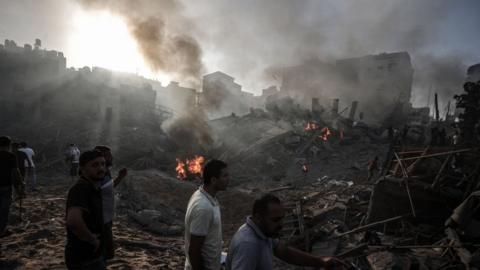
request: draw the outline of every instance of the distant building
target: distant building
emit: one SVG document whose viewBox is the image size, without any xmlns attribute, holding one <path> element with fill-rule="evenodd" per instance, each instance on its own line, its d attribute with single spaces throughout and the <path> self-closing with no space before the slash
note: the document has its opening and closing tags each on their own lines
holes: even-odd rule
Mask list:
<svg viewBox="0 0 480 270">
<path fill-rule="evenodd" d="M 0 79 L 4 83 L 3 87 L 7 88 L 11 88 L 15 85 L 23 84 L 22 88 L 28 88 L 39 83 L 52 79 L 54 77 L 59 76 L 66 71 L 66 59 L 62 53 L 57 51 L 40 49 L 41 41 L 37 40 L 34 50 L 30 44 L 25 44 L 24 47 L 17 46 L 16 42 L 6 39 L 3 46 L 0 46 Z"/>
<path fill-rule="evenodd" d="M 255 106 L 255 99 L 252 93 L 242 91 L 242 86 L 235 82 L 234 78 L 222 72 L 218 71 L 213 73 L 205 75 L 203 78 L 203 86 L 200 100 L 200 104 L 204 107 L 208 115 L 213 118 L 216 117 L 226 116 L 232 114 L 240 115 L 247 114 L 250 110 L 250 108 Z"/>
<path fill-rule="evenodd" d="M 390 113 L 394 104 L 402 103 L 409 107 L 413 77 L 413 71 L 409 54 L 405 52 L 387 54 L 369 55 L 362 57 L 339 60 L 332 63 L 314 61 L 298 66 L 285 68 L 283 72 L 283 80 L 281 91 L 293 97 L 307 108 L 311 105 L 311 98 L 319 98 L 321 104 L 328 108 L 332 100 L 338 98 L 341 105 L 348 106 L 354 101 L 358 101 L 358 111 L 364 113 L 366 122 L 373 123 L 379 123 L 383 121 L 386 114 Z"/>
<path fill-rule="evenodd" d="M 178 82 L 170 82 L 164 89 L 160 90 L 158 96 L 157 103 L 163 106 L 169 107 L 174 109 L 178 113 L 182 113 L 180 112 L 186 111 L 196 106 L 196 89 L 190 88 L 180 86 Z"/>
</svg>

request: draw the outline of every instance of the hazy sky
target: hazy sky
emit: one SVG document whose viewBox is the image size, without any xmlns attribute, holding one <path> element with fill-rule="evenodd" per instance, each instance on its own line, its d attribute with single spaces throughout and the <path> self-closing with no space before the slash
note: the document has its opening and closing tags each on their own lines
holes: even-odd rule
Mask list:
<svg viewBox="0 0 480 270">
<path fill-rule="evenodd" d="M 420 91 L 439 77 L 446 81 L 450 75 L 457 79 L 468 65 L 480 62 L 480 15 L 480 1 L 476 0 L 246 0 L 239 1 L 226 0 L 134 0 L 128 1 L 130 9 L 139 15 L 152 16 L 164 5 L 171 14 L 161 14 L 167 32 L 193 37 L 201 49 L 202 74 L 214 71 L 221 70 L 231 75 L 248 91 L 258 93 L 270 84 L 279 82 L 266 71 L 270 67 L 298 64 L 312 58 L 331 59 L 405 50 L 411 54 L 416 73 L 416 83 L 414 89 L 414 103 L 423 103 L 426 95 Z M 0 0 L 0 40 L 13 39 L 20 45 L 33 42 L 34 38 L 41 38 L 44 47 L 61 51 L 66 55 L 68 67 L 97 66 L 155 76 L 164 81 L 170 78 L 168 70 L 155 75 L 150 72 L 138 49 L 138 43 L 132 36 L 127 25 L 128 12 L 112 6 L 126 0 L 106 0 L 111 6 L 92 9 L 87 9 L 74 0 Z M 140 8 L 131 7 L 134 2 Z"/>
</svg>

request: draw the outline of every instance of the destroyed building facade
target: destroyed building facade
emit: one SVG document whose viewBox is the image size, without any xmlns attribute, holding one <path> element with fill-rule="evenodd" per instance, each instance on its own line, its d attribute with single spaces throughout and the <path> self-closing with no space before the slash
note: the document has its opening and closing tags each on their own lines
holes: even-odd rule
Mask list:
<svg viewBox="0 0 480 270">
<path fill-rule="evenodd" d="M 411 107 L 410 102 L 413 77 L 413 70 L 409 54 L 405 52 L 385 53 L 377 55 L 369 55 L 361 57 L 339 60 L 335 62 L 324 62 L 317 60 L 308 62 L 298 66 L 283 68 L 283 77 L 281 91 L 296 99 L 302 105 L 306 108 L 310 107 L 312 98 L 319 98 L 322 106 L 329 107 L 333 99 L 339 99 L 343 107 L 348 106 L 354 101 L 358 101 L 358 113 L 363 112 L 365 122 L 375 124 L 381 123 L 387 115 L 391 113 L 393 107 L 397 104 L 402 104 L 402 106 Z"/>
<path fill-rule="evenodd" d="M 200 104 L 205 110 L 210 118 L 225 116 L 232 114 L 243 115 L 249 112 L 250 108 L 256 107 L 255 96 L 251 93 L 242 91 L 242 87 L 240 84 L 236 83 L 234 78 L 222 72 L 218 71 L 213 73 L 205 75 L 203 78 L 203 83 L 202 92 L 200 95 Z"/>
</svg>

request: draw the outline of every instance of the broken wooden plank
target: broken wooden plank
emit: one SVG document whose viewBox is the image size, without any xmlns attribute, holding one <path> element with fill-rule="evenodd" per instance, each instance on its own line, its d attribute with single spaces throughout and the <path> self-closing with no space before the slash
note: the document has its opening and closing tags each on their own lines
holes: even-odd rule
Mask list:
<svg viewBox="0 0 480 270">
<path fill-rule="evenodd" d="M 467 148 L 469 149 L 464 149 L 452 151 L 445 152 L 432 154 L 427 155 L 420 157 L 415 157 L 405 158 L 401 159 L 401 161 L 414 160 L 421 158 L 427 158 L 441 156 L 458 153 L 467 152 L 472 151 L 477 149 L 474 148 Z"/>
<path fill-rule="evenodd" d="M 405 168 L 397 153 L 395 151 L 394 153 L 395 157 L 396 157 L 405 178 L 404 177 L 404 182 L 409 201 L 411 208 L 412 213 L 414 217 L 416 217 L 416 213 L 415 208 L 413 202 L 412 196 L 411 195 L 409 186 L 408 181 L 409 178 L 408 173 Z"/>
<path fill-rule="evenodd" d="M 406 217 L 408 217 L 404 215 L 400 216 L 398 216 L 391 218 L 375 222 L 362 226 L 361 226 L 349 231 L 330 237 L 332 238 L 337 238 L 341 237 L 355 233 L 361 232 L 376 226 L 400 220 Z"/>
<path fill-rule="evenodd" d="M 433 182 L 431 185 L 432 188 L 435 188 L 439 183 L 443 172 L 451 158 L 452 156 L 453 158 L 453 154 L 450 154 L 445 160 L 442 165 Z"/>
</svg>

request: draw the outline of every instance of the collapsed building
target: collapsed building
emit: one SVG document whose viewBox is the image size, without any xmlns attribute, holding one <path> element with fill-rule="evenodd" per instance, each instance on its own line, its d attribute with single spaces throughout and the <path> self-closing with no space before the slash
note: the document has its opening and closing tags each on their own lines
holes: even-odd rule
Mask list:
<svg viewBox="0 0 480 270">
<path fill-rule="evenodd" d="M 391 113 L 393 107 L 400 105 L 406 108 L 411 107 L 410 102 L 413 77 L 413 70 L 408 52 L 398 53 L 385 53 L 377 55 L 371 55 L 355 58 L 339 60 L 335 62 L 324 62 L 317 60 L 308 62 L 298 66 L 283 68 L 282 73 L 282 81 L 281 92 L 293 97 L 302 105 L 306 107 L 310 106 L 312 98 L 319 98 L 322 106 L 329 107 L 332 99 L 338 99 L 348 107 L 354 101 L 358 101 L 358 112 L 363 114 L 365 123 L 378 124 L 385 120 L 384 116 Z"/>
</svg>

